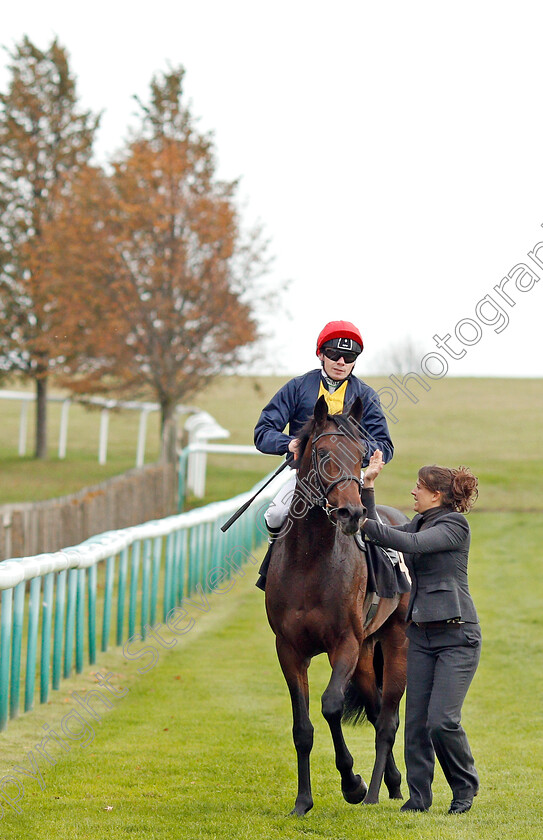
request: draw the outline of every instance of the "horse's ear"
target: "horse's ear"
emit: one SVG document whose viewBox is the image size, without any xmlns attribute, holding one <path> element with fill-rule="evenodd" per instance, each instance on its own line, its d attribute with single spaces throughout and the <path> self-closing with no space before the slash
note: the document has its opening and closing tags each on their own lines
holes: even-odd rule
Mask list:
<svg viewBox="0 0 543 840">
<path fill-rule="evenodd" d="M 361 424 L 363 413 L 363 405 L 361 397 L 358 395 L 350 407 L 348 414 L 348 418 L 352 418 L 357 425 Z"/>
<path fill-rule="evenodd" d="M 326 422 L 328 415 L 328 406 L 324 396 L 320 396 L 315 406 L 314 413 L 314 418 L 317 426 L 322 426 Z"/>
</svg>

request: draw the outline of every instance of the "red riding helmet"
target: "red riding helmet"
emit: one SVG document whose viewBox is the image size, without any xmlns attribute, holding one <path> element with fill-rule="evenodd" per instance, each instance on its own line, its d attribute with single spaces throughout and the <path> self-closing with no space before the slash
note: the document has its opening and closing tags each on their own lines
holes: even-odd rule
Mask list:
<svg viewBox="0 0 543 840">
<path fill-rule="evenodd" d="M 316 354 L 318 355 L 324 346 L 328 346 L 347 351 L 361 353 L 363 350 L 363 341 L 360 332 L 356 326 L 350 322 L 346 321 L 333 321 L 326 324 L 318 336 L 317 343 Z"/>
</svg>

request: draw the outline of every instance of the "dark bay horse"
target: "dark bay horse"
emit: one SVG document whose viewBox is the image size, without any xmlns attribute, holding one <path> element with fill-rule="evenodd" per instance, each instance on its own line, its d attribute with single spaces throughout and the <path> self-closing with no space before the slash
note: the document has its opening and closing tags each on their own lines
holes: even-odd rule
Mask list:
<svg viewBox="0 0 543 840">
<path fill-rule="evenodd" d="M 302 816 L 313 807 L 310 778 L 310 754 L 313 742 L 313 728 L 309 716 L 308 668 L 312 657 L 326 652 L 332 669 L 330 681 L 322 696 L 322 712 L 329 725 L 344 798 L 350 803 L 377 804 L 383 776 L 391 798 L 402 798 L 400 787 L 401 777 L 395 763 L 392 750 L 398 725 L 398 706 L 405 688 L 407 643 L 405 635 L 405 613 L 409 594 L 380 600 L 376 614 L 367 621 L 373 595 L 367 592 L 367 568 L 365 556 L 354 540 L 363 512 L 359 489 L 364 443 L 354 430 L 361 428 L 362 404 L 358 397 L 346 414 L 330 416 L 323 396 L 316 403 L 314 416 L 302 431 L 297 484 L 287 520 L 275 544 L 266 581 L 266 611 L 276 638 L 277 655 L 291 696 L 293 716 L 293 737 L 298 762 L 298 793 L 292 813 Z M 353 773 L 353 759 L 345 743 L 342 730 L 347 689 L 352 699 L 349 712 L 365 714 L 376 729 L 376 755 L 369 788 L 360 776 Z M 395 525 L 408 520 L 402 513 L 391 508 L 378 509 L 383 520 Z"/>
</svg>

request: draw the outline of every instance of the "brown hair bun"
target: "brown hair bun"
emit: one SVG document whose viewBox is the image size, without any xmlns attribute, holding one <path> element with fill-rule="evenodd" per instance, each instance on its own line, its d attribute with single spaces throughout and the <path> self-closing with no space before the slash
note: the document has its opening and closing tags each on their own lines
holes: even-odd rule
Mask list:
<svg viewBox="0 0 543 840">
<path fill-rule="evenodd" d="M 466 513 L 471 509 L 478 496 L 478 479 L 467 466 L 459 466 L 456 470 L 436 465 L 423 466 L 419 471 L 419 481 L 432 492 L 441 492 L 443 506 L 451 507 L 456 511 Z"/>
</svg>

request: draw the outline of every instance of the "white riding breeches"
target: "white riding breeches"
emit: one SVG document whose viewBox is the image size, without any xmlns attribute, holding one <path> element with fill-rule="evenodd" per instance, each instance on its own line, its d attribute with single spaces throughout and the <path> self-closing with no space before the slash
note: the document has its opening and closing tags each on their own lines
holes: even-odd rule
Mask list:
<svg viewBox="0 0 543 840">
<path fill-rule="evenodd" d="M 291 473 L 286 483 L 280 489 L 274 498 L 270 503 L 264 515 L 266 523 L 269 529 L 277 530 L 281 528 L 286 518 L 291 503 L 295 488 L 296 482 L 297 471 L 289 468 Z"/>
</svg>

